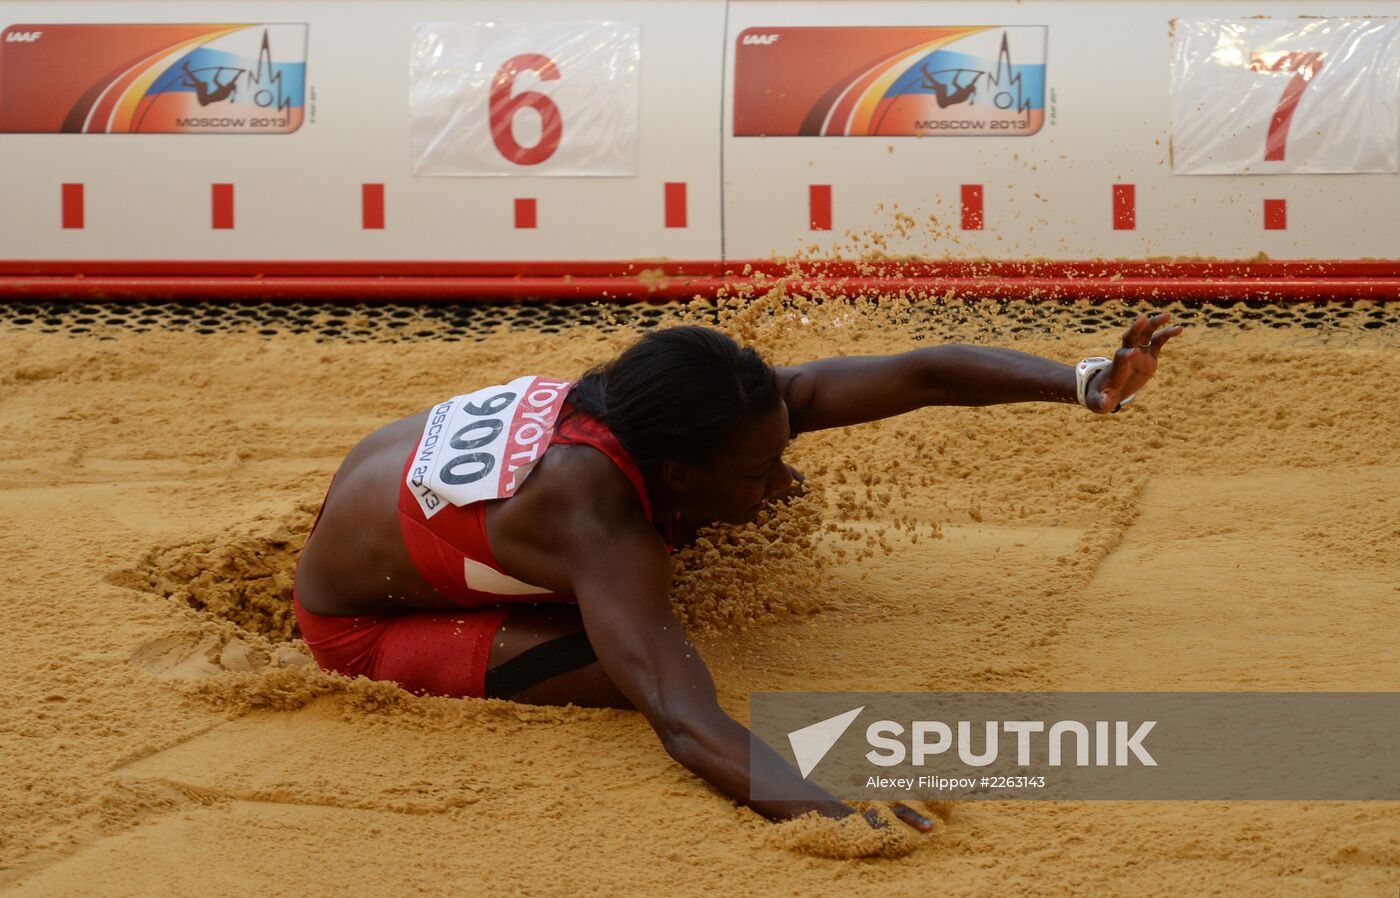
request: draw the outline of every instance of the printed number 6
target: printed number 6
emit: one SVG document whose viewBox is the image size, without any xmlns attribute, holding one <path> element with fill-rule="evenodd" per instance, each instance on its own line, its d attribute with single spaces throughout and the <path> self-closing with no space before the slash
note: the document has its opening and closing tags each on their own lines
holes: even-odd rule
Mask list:
<svg viewBox="0 0 1400 898">
<path fill-rule="evenodd" d="M 1294 76 L 1285 88 L 1273 115 L 1267 133 L 1264 160 L 1269 161 L 1284 161 L 1290 124 L 1303 93 L 1311 81 L 1323 68 L 1324 54 L 1319 52 L 1294 52 L 1290 53 L 1252 53 L 1248 69 L 1257 72 L 1293 72 Z"/>
<path fill-rule="evenodd" d="M 523 71 L 536 71 L 541 81 L 554 81 L 560 78 L 559 70 L 553 61 L 544 55 L 529 53 L 518 55 L 506 61 L 493 76 L 489 98 L 489 121 L 493 142 L 501 154 L 510 162 L 521 165 L 537 165 L 547 160 L 557 151 L 563 130 L 561 114 L 556 104 L 545 95 L 536 91 L 525 91 L 512 95 L 515 79 Z M 541 118 L 541 137 L 534 146 L 525 147 L 516 141 L 513 131 L 515 114 L 523 107 L 533 109 Z"/>
</svg>

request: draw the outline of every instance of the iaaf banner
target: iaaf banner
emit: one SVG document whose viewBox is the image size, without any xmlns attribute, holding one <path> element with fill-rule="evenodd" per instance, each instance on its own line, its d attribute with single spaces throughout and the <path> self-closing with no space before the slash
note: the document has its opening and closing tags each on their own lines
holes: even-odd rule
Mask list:
<svg viewBox="0 0 1400 898">
<path fill-rule="evenodd" d="M 840 799 L 987 799 L 1230 800 L 1234 799 L 1399 800 L 1400 788 L 1400 693 L 755 693 L 751 695 L 751 798 L 763 800 L 811 799 L 808 780 Z"/>
<path fill-rule="evenodd" d="M 1040 130 L 1045 117 L 1046 26 L 950 26 L 944 27 L 761 27 L 745 29 L 738 37 L 735 52 L 734 136 L 1031 136 Z"/>
<path fill-rule="evenodd" d="M 284 134 L 298 130 L 303 121 L 307 26 L 303 24 L 39 24 L 10 25 L 0 35 L 0 133 L 238 133 Z"/>
</svg>

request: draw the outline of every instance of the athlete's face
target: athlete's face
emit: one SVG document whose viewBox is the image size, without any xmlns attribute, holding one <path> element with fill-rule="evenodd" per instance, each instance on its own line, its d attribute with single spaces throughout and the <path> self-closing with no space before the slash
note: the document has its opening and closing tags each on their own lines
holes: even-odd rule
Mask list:
<svg viewBox="0 0 1400 898">
<path fill-rule="evenodd" d="M 791 487 L 794 481 L 782 457 L 790 436 L 788 413 L 785 403 L 781 402 L 770 411 L 762 414 L 741 430 L 733 444 L 719 453 L 707 468 L 687 467 L 681 497 L 689 517 L 708 522 L 742 523 L 754 520 L 764 503 Z"/>
</svg>

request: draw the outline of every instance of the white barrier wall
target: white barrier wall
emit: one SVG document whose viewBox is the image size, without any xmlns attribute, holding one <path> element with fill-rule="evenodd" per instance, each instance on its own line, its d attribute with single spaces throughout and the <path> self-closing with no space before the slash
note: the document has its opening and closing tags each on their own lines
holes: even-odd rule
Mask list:
<svg viewBox="0 0 1400 898">
<path fill-rule="evenodd" d="M 307 22 L 307 121 L 293 134 L 0 134 L 0 259 L 608 259 L 656 256 L 709 259 L 719 257 L 720 52 L 725 5 L 713 0 L 452 3 L 384 2 L 69 2 L 51 0 L 0 4 L 4 25 L 40 22 Z M 638 175 L 626 178 L 415 178 L 410 157 L 408 109 L 410 39 L 415 23 L 475 18 L 486 21 L 575 21 L 617 19 L 642 23 L 641 115 Z M 60 227 L 60 184 L 84 183 L 85 227 L 79 230 Z M 665 182 L 687 183 L 687 228 L 664 228 L 663 197 Z M 211 228 L 211 183 L 234 183 L 234 229 Z M 385 228 L 364 230 L 361 203 L 364 183 L 384 184 Z M 537 227 L 515 228 L 514 200 L 536 199 Z"/>
<path fill-rule="evenodd" d="M 1034 137 L 767 139 L 725 137 L 725 253 L 741 259 L 813 244 L 826 249 L 849 244 L 844 231 L 873 229 L 888 233 L 887 252 L 974 257 L 1080 259 L 1186 255 L 1239 259 L 1264 253 L 1273 258 L 1393 258 L 1400 254 L 1400 233 L 1390 223 L 1400 197 L 1400 178 L 1393 174 L 1358 174 L 1197 177 L 1172 175 L 1170 148 L 1171 19 L 1259 16 L 1346 15 L 1348 4 L 1277 2 L 1114 2 L 1043 0 L 921 3 L 753 1 L 730 4 L 729 41 L 748 28 L 793 25 L 918 25 L 967 24 L 1047 26 L 1047 121 Z M 832 232 L 808 232 L 807 189 L 812 183 L 832 185 Z M 980 232 L 960 228 L 960 185 L 983 184 L 984 226 Z M 1114 184 L 1135 185 L 1135 229 L 1114 229 L 1112 189 Z M 1265 199 L 1287 200 L 1287 228 L 1264 230 Z M 920 225 L 905 237 L 892 233 L 889 208 L 895 202 Z M 1367 13 L 1397 15 L 1400 4 L 1367 5 Z M 732 96 L 733 60 L 726 71 L 726 97 Z"/>
<path fill-rule="evenodd" d="M 884 232 L 884 253 L 964 258 L 1136 259 L 1175 256 L 1347 259 L 1400 257 L 1400 239 L 1392 225 L 1400 184 L 1396 173 L 1185 176 L 1171 172 L 1171 20 L 1400 13 L 1398 0 L 1379 0 L 1360 9 L 1301 2 L 1024 0 L 824 2 L 820 0 L 573 0 L 453 3 L 292 0 L 288 2 L 75 2 L 47 0 L 0 5 L 0 35 L 59 23 L 306 23 L 306 120 L 291 134 L 0 134 L 0 260 L 498 260 L 749 259 L 810 248 L 853 255 L 863 247 L 850 233 Z M 624 22 L 641 24 L 636 174 L 621 176 L 424 177 L 415 175 L 410 139 L 410 47 L 416 25 L 438 21 L 515 23 Z M 742 36 L 795 26 L 1044 26 L 1045 124 L 1030 137 L 759 137 L 734 135 L 735 54 Z M 215 227 L 214 184 L 231 184 L 231 221 Z M 980 229 L 964 227 L 964 187 L 981 191 Z M 365 209 L 365 185 L 383 185 L 383 227 Z M 813 198 L 830 197 L 830 230 L 814 230 Z M 44 48 L 43 36 L 0 44 L 0 54 Z M 913 220 L 895 230 L 894 205 Z"/>
</svg>

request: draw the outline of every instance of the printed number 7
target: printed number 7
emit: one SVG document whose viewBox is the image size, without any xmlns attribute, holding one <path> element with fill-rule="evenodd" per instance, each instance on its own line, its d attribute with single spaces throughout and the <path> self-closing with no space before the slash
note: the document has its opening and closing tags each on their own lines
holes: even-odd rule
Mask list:
<svg viewBox="0 0 1400 898">
<path fill-rule="evenodd" d="M 1284 161 L 1289 127 L 1303 92 L 1311 81 L 1323 68 L 1324 54 L 1320 52 L 1294 52 L 1290 53 L 1252 53 L 1248 69 L 1257 72 L 1293 72 L 1294 76 L 1285 88 L 1271 120 L 1267 133 L 1264 160 L 1269 161 Z"/>
</svg>

